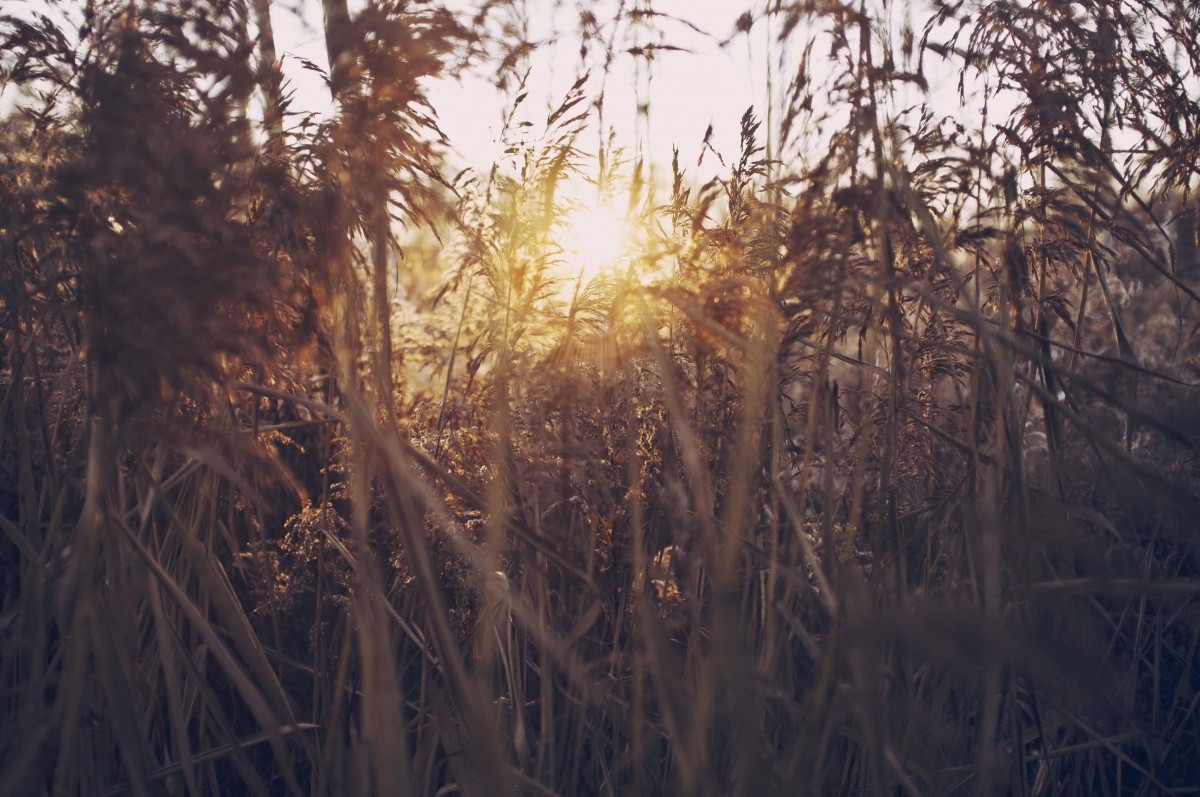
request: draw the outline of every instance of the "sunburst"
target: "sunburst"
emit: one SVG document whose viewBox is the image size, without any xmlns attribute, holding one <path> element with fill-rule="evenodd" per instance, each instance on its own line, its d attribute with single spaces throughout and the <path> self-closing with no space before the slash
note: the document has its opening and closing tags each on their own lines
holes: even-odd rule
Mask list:
<svg viewBox="0 0 1200 797">
<path fill-rule="evenodd" d="M 616 265 L 628 251 L 631 234 L 631 224 L 625 214 L 608 204 L 601 202 L 579 205 L 564 215 L 559 240 L 572 276 L 581 275 L 584 282 L 588 281 Z"/>
</svg>

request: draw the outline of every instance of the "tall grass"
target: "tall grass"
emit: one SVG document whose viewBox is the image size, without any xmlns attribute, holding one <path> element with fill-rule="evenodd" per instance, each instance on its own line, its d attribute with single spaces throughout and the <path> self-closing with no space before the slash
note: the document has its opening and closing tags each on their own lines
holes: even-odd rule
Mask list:
<svg viewBox="0 0 1200 797">
<path fill-rule="evenodd" d="M 1198 563 L 1196 175 L 1200 156 L 1200 17 L 1188 2 L 775 3 L 747 8 L 733 36 L 772 32 L 772 80 L 784 79 L 768 127 L 747 110 L 726 176 L 696 187 L 676 158 L 670 187 L 607 138 L 589 150 L 604 82 L 582 78 L 542 123 L 520 125 L 521 5 L 490 2 L 462 20 L 428 3 L 325 4 L 328 83 L 336 111 L 323 121 L 295 113 L 275 59 L 268 3 L 208 1 L 66 6 L 72 29 L 42 17 L 3 16 L 0 86 L 19 95 L 0 136 L 0 469 L 0 794 L 1191 794 L 1200 780 Z M 506 159 L 487 173 L 449 181 L 425 81 L 474 58 L 493 58 L 515 88 Z M 572 185 L 590 174 L 637 228 L 617 265 L 589 279 L 563 242 Z M 694 33 L 645 1 L 580 17 L 600 72 L 616 58 L 659 59 Z M 422 226 L 438 235 L 432 277 L 394 231 Z M 957 101 L 933 78 L 957 75 Z"/>
</svg>

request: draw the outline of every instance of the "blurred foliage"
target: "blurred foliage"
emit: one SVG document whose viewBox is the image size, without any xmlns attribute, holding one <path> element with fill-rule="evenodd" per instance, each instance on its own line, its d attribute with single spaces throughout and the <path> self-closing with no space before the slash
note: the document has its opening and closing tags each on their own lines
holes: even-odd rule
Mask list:
<svg viewBox="0 0 1200 797">
<path fill-rule="evenodd" d="M 325 80 L 335 110 L 323 118 L 299 112 L 279 67 L 266 0 L 106 1 L 0 15 L 0 89 L 10 101 L 0 137 L 0 794 L 917 794 L 1188 794 L 1200 779 L 1196 517 L 1200 516 L 1197 180 L 1200 157 L 1200 12 L 1187 2 L 749 3 L 724 46 L 769 32 L 776 107 L 740 118 L 739 153 L 716 153 L 727 174 L 697 186 L 675 158 L 669 187 L 602 129 L 603 79 L 616 61 L 668 58 L 704 33 L 644 1 L 580 7 L 581 63 L 592 64 L 544 120 L 528 118 L 529 5 L 483 2 L 458 15 L 432 2 L 324 2 Z M 500 163 L 449 179 L 430 79 L 472 66 L 492 70 L 510 98 Z M 594 271 L 569 239 L 593 196 L 622 212 L 629 228 L 613 261 Z"/>
</svg>

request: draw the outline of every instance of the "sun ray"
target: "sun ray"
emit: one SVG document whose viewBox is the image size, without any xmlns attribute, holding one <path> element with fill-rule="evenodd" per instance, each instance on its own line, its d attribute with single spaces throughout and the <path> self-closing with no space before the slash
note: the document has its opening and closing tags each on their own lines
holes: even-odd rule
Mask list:
<svg viewBox="0 0 1200 797">
<path fill-rule="evenodd" d="M 627 252 L 630 240 L 630 222 L 626 215 L 608 203 L 597 202 L 590 204 L 582 204 L 563 215 L 559 239 L 569 269 L 587 281 L 616 265 Z"/>
</svg>

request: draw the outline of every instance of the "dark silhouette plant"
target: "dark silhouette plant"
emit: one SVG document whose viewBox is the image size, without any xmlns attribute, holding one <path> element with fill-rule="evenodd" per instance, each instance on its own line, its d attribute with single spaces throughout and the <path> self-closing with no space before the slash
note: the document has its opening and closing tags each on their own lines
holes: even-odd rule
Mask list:
<svg viewBox="0 0 1200 797">
<path fill-rule="evenodd" d="M 649 79 L 638 118 L 657 113 L 652 64 L 695 45 L 707 33 L 645 1 L 581 6 L 579 79 L 543 119 L 528 94 L 533 3 L 481 2 L 458 15 L 431 2 L 322 3 L 330 113 L 303 115 L 282 73 L 270 2 L 154 0 L 4 11 L 0 26 L 0 504 L 0 793 L 1068 794 L 1184 794 L 1197 782 L 1197 412 L 1196 206 L 1200 16 L 1187 2 L 750 3 L 731 30 L 706 32 L 729 48 L 768 31 L 771 106 L 715 122 L 740 132 L 740 151 L 719 154 L 729 174 L 696 186 L 676 157 L 668 187 L 622 131 L 604 129 L 618 64 L 632 59 Z M 500 163 L 449 179 L 431 79 L 485 63 L 510 94 Z M 629 213 L 631 233 L 618 265 L 590 276 L 564 240 L 574 207 L 590 191 Z"/>
</svg>

